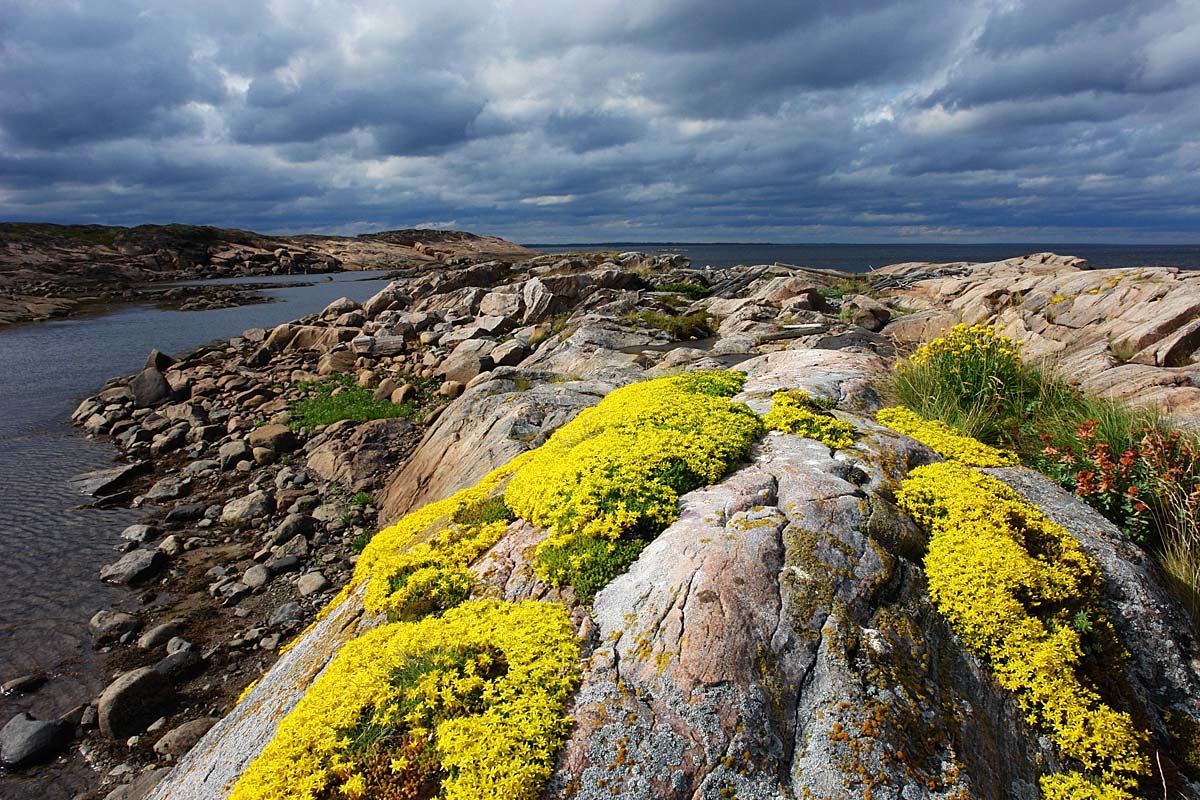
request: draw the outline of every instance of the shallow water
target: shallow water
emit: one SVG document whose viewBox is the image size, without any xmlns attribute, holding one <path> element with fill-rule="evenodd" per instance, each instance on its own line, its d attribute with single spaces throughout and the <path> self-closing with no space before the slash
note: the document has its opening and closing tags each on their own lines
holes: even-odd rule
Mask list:
<svg viewBox="0 0 1200 800">
<path fill-rule="evenodd" d="M 25 673 L 45 670 L 53 677 L 46 687 L 31 696 L 0 696 L 0 726 L 19 711 L 27 710 L 40 718 L 50 718 L 94 697 L 106 683 L 102 662 L 88 642 L 87 621 L 97 609 L 135 606 L 137 593 L 100 583 L 97 570 L 119 557 L 114 548 L 122 529 L 140 516 L 140 511 L 79 508 L 86 499 L 67 482 L 73 475 L 112 465 L 117 451 L 105 442 L 89 440 L 69 424 L 69 415 L 82 398 L 96 392 L 108 378 L 139 371 L 152 347 L 175 355 L 216 339 L 228 338 L 252 327 L 268 327 L 318 311 L 342 295 L 362 301 L 387 284 L 382 273 L 357 272 L 323 276 L 283 276 L 257 284 L 309 282 L 302 286 L 263 290 L 276 302 L 208 311 L 183 312 L 128 305 L 90 316 L 0 329 L 0 620 L 0 682 Z M 51 781 L 52 771 L 33 781 L 12 776 L 0 777 L 0 797 L 71 797 L 70 775 Z"/>
</svg>

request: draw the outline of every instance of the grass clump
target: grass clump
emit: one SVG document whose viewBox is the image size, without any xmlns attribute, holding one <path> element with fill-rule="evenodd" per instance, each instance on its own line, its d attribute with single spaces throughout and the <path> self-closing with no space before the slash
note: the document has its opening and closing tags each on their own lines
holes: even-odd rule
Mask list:
<svg viewBox="0 0 1200 800">
<path fill-rule="evenodd" d="M 658 291 L 671 292 L 682 295 L 692 300 L 697 300 L 705 298 L 711 295 L 711 289 L 694 283 L 682 282 L 675 282 L 673 283 L 667 283 L 657 287 Z"/>
<path fill-rule="evenodd" d="M 871 287 L 867 279 L 861 278 L 846 278 L 838 280 L 831 285 L 818 287 L 818 291 L 822 296 L 832 299 L 840 299 L 848 295 L 861 294 L 867 293 Z"/>
<path fill-rule="evenodd" d="M 712 336 L 715 330 L 715 318 L 706 311 L 699 311 L 681 315 L 672 315 L 646 310 L 626 315 L 628 321 L 668 333 L 676 340 L 691 340 L 702 339 Z"/>
<path fill-rule="evenodd" d="M 378 419 L 402 417 L 408 418 L 414 414 L 415 408 L 411 403 L 396 404 L 386 400 L 378 401 L 373 399 L 373 390 L 356 385 L 352 377 L 345 375 L 334 375 L 315 381 L 302 383 L 300 387 L 303 397 L 291 407 L 293 418 L 291 425 L 294 429 L 310 429 L 343 420 L 362 422 Z"/>
</svg>

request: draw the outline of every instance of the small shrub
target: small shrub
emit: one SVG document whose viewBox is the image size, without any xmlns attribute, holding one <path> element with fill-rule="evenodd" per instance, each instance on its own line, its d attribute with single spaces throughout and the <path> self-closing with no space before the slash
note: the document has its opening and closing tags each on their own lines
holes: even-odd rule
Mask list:
<svg viewBox="0 0 1200 800">
<path fill-rule="evenodd" d="M 372 504 L 373 498 L 370 493 L 363 491 L 359 491 L 350 500 L 351 505 L 362 507 Z"/>
<path fill-rule="evenodd" d="M 415 409 L 411 403 L 398 404 L 374 400 L 372 390 L 358 386 L 350 376 L 336 375 L 317 381 L 301 384 L 301 390 L 304 396 L 292 406 L 293 421 L 290 426 L 296 429 L 309 429 L 343 420 L 362 422 L 378 419 L 413 416 Z"/>
</svg>

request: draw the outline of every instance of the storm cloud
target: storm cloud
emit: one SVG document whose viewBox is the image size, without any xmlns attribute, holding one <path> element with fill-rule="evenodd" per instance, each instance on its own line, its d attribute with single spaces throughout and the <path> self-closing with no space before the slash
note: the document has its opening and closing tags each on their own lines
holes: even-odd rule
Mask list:
<svg viewBox="0 0 1200 800">
<path fill-rule="evenodd" d="M 452 3 L 300 0 L 175 2 L 166 0 L 0 0 L 0 218 L 119 224 L 172 221 L 245 227 L 267 232 L 356 232 L 411 226 L 451 226 L 528 241 L 1196 241 L 1200 232 L 1200 0 L 759 0 L 615 0 L 572 4 L 530 0 L 462 0 Z"/>
</svg>

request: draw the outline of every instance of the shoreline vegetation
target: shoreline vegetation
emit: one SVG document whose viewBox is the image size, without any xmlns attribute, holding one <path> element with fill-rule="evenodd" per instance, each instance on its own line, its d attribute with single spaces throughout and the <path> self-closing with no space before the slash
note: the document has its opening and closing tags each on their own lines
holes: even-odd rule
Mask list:
<svg viewBox="0 0 1200 800">
<path fill-rule="evenodd" d="M 1120 528 L 1129 539 L 1154 553 L 1179 599 L 1194 617 L 1200 618 L 1200 433 L 1180 426 L 1158 410 L 1089 394 L 1064 380 L 1051 360 L 1037 365 L 1025 362 L 1018 353 L 1020 344 L 985 325 L 957 326 L 899 363 L 886 388 L 886 394 L 921 417 L 941 421 L 958 433 L 1013 452 L 1022 464 L 1043 473 L 1084 500 Z M 1003 466 L 1000 459 L 980 466 Z"/>
<path fill-rule="evenodd" d="M 504 260 L 427 261 L 363 304 L 338 300 L 318 314 L 172 359 L 153 353 L 141 374 L 112 382 L 74 416 L 87 433 L 108 437 L 143 469 L 92 477 L 102 502 L 146 504 L 150 519 L 126 532 L 125 554 L 106 574 L 153 598 L 145 609 L 101 611 L 92 628 L 120 675 L 94 704 L 98 722 L 61 723 L 86 736 L 95 763 L 145 779 L 143 795 L 197 798 L 244 775 L 233 796 L 356 797 L 484 796 L 503 772 L 507 796 L 598 797 L 615 791 L 679 749 L 698 754 L 676 780 L 711 783 L 728 796 L 754 796 L 781 773 L 795 776 L 793 790 L 875 792 L 910 785 L 946 794 L 981 792 L 982 758 L 957 721 L 964 702 L 986 715 L 1010 779 L 1040 785 L 1045 798 L 1126 798 L 1162 781 L 1181 791 L 1200 780 L 1186 737 L 1200 729 L 1200 687 L 1178 670 L 1159 686 L 1129 668 L 1166 636 L 1182 659 L 1196 651 L 1194 625 L 1160 605 L 1130 620 L 1112 613 L 1126 585 L 1030 499 L 999 480 L 1022 464 L 1039 471 L 1097 510 L 1160 562 L 1182 607 L 1200 611 L 1197 437 L 1168 418 L 1068 383 L 1000 330 L 1002 314 L 1032 301 L 1025 293 L 967 325 L 938 327 L 943 309 L 922 307 L 921 285 L 977 280 L 960 265 L 906 265 L 910 272 L 857 277 L 776 265 L 695 271 L 680 257 L 605 253 Z M 223 747 L 221 719 L 280 731 L 250 770 L 254 749 L 217 768 L 187 751 L 215 725 L 205 750 Z M 286 717 L 272 663 L 334 658 L 326 674 Z M 1112 281 L 1070 259 L 1041 253 L 1007 267 L 1102 287 Z M 310 634 L 329 613 L 359 604 L 367 622 L 324 646 Z M 683 719 L 673 741 L 612 742 L 664 717 Z M 1193 363 L 1187 340 L 1171 349 L 1171 365 L 1138 365 L 1173 376 Z M 751 736 L 792 740 L 794 764 Z M 1147 277 L 1183 296 L 1194 290 L 1167 271 Z M 1178 381 L 1163 391 L 1186 410 L 1190 387 Z M 1129 363 L 1154 342 L 1115 346 Z M 992 563 L 963 589 L 962 571 Z M 755 600 L 764 591 L 780 598 L 773 609 Z M 1097 679 L 1111 671 L 1119 697 Z"/>
</svg>

